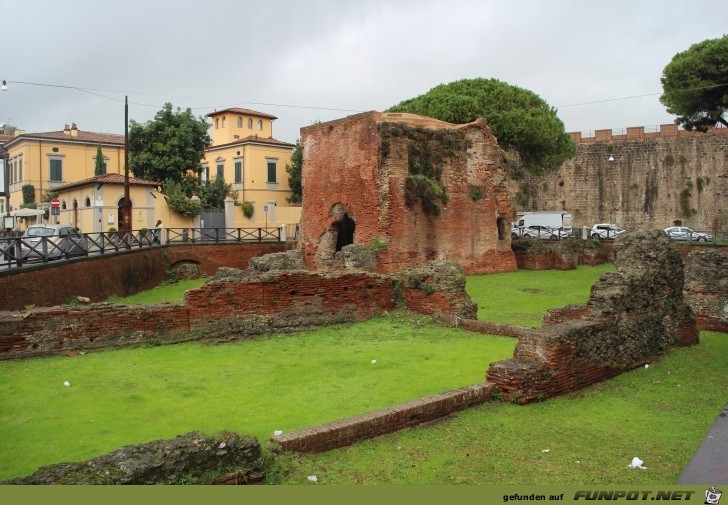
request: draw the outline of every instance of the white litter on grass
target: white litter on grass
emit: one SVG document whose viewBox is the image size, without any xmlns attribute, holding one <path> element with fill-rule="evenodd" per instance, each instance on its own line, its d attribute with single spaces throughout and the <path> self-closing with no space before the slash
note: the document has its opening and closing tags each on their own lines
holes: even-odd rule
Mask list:
<svg viewBox="0 0 728 505">
<path fill-rule="evenodd" d="M 64 384 L 64 386 L 68 387 L 72 386 L 71 385 L 69 381 L 65 381 Z"/>
<path fill-rule="evenodd" d="M 313 475 L 307 477 L 308 481 L 315 482 L 317 482 L 317 476 Z"/>
<path fill-rule="evenodd" d="M 550 449 L 544 449 L 540 452 L 545 453 L 549 453 L 550 451 Z"/>
<path fill-rule="evenodd" d="M 630 468 L 639 468 L 644 470 L 648 469 L 644 466 L 643 465 L 644 461 L 643 461 L 637 457 L 634 457 L 630 465 L 627 466 Z"/>
<path fill-rule="evenodd" d="M 649 367 L 649 364 L 645 364 L 644 367 L 646 369 L 650 368 Z"/>
<path fill-rule="evenodd" d="M 283 431 L 279 430 L 275 430 L 274 432 L 274 436 L 279 436 L 283 434 Z"/>
<path fill-rule="evenodd" d="M 374 358 L 372 361 L 371 359 L 371 364 L 376 364 L 377 362 L 376 358 L 375 360 Z"/>
</svg>

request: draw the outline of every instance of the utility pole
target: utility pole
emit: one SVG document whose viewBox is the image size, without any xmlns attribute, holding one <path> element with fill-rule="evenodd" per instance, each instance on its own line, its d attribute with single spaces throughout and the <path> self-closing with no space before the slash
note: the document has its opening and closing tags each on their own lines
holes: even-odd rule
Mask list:
<svg viewBox="0 0 728 505">
<path fill-rule="evenodd" d="M 122 216 L 123 222 L 120 227 L 123 234 L 131 232 L 131 206 L 130 197 L 129 174 L 129 158 L 128 127 L 129 123 L 128 110 L 128 96 L 125 96 L 125 147 L 124 161 L 125 165 L 124 178 L 124 202 L 122 210 Z"/>
</svg>

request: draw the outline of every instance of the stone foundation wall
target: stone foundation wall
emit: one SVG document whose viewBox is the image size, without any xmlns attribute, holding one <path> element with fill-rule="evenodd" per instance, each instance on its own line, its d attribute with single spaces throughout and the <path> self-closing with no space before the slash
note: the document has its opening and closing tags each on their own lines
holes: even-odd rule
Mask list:
<svg viewBox="0 0 728 505">
<path fill-rule="evenodd" d="M 386 409 L 368 413 L 273 437 L 269 439 L 285 450 L 293 450 L 303 452 L 321 452 L 353 444 L 358 441 L 368 439 L 438 419 L 481 403 L 492 400 L 495 386 L 487 382 L 482 383 L 446 392 L 390 407 Z"/>
<path fill-rule="evenodd" d="M 697 326 L 702 330 L 728 332 L 728 250 L 706 249 L 690 253 L 687 258 L 685 272 L 685 286 L 684 291 L 686 300 L 691 306 L 695 315 Z"/>
<path fill-rule="evenodd" d="M 625 234 L 616 239 L 613 250 L 616 272 L 606 272 L 593 287 L 588 304 L 584 307 L 573 306 L 551 312 L 547 317 L 547 324 L 520 337 L 512 359 L 491 363 L 487 373 L 487 380 L 497 385 L 502 395 L 516 403 L 527 403 L 570 392 L 612 377 L 650 361 L 673 346 L 691 345 L 698 342 L 698 331 L 690 308 L 683 300 L 683 265 L 678 251 L 666 236 L 658 231 Z"/>
<path fill-rule="evenodd" d="M 427 277 L 421 286 L 404 288 L 400 279 L 364 272 L 318 273 L 303 271 L 255 272 L 222 267 L 213 279 L 200 288 L 187 291 L 184 304 L 128 305 L 101 303 L 78 307 L 34 308 L 25 312 L 0 312 L 0 359 L 18 359 L 84 350 L 172 343 L 201 339 L 224 341 L 275 331 L 295 331 L 317 326 L 364 320 L 394 308 L 398 297 L 411 310 L 452 321 L 457 316 L 472 317 L 473 306 L 464 290 L 464 277 L 461 267 L 444 262 L 425 270 Z M 444 280 L 451 272 L 460 277 L 460 281 Z"/>
</svg>

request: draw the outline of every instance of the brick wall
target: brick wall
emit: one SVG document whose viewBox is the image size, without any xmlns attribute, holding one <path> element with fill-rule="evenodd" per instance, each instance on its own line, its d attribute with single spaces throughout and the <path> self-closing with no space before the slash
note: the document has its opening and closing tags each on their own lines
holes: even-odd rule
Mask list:
<svg viewBox="0 0 728 505">
<path fill-rule="evenodd" d="M 502 165 L 502 155 L 496 141 L 483 121 L 459 126 L 438 122 L 413 122 L 408 126 L 388 127 L 408 118 L 391 118 L 376 111 L 302 128 L 305 170 L 303 183 L 306 190 L 302 219 L 304 260 L 309 268 L 329 268 L 336 246 L 336 225 L 345 214 L 356 223 L 353 243 L 364 246 L 377 237 L 388 244 L 387 249 L 378 251 L 379 272 L 392 272 L 420 266 L 433 259 L 459 262 L 468 274 L 510 271 L 517 269 L 511 249 L 508 228 L 512 213 L 507 186 L 508 176 Z M 409 173 L 409 133 L 424 126 L 431 129 L 452 128 L 463 141 L 461 149 L 449 153 L 438 166 L 448 198 L 438 216 L 427 215 L 418 204 L 411 208 L 405 204 L 404 194 L 405 180 Z M 498 217 L 504 218 L 505 234 L 499 240 Z M 433 149 L 437 149 L 437 140 L 429 140 Z M 478 190 L 478 197 L 474 199 L 474 187 Z"/>
<path fill-rule="evenodd" d="M 728 249 L 707 248 L 691 252 L 687 257 L 685 272 L 685 284 L 684 291 L 686 299 L 694 311 L 697 327 L 702 330 L 728 332 Z M 685 249 L 681 247 L 681 253 Z"/>
<path fill-rule="evenodd" d="M 615 271 L 604 274 L 592 288 L 589 302 L 584 306 L 573 306 L 550 311 L 542 327 L 520 336 L 513 358 L 491 364 L 486 378 L 497 385 L 504 396 L 515 402 L 525 403 L 567 393 L 607 379 L 650 361 L 673 346 L 691 345 L 698 342 L 698 331 L 690 309 L 683 300 L 683 267 L 678 251 L 666 236 L 657 231 L 631 233 L 620 236 L 614 243 Z"/>
<path fill-rule="evenodd" d="M 487 382 L 481 383 L 393 406 L 383 410 L 368 413 L 273 437 L 269 440 L 280 445 L 281 449 L 305 452 L 319 452 L 350 445 L 358 441 L 372 438 L 441 418 L 469 407 L 492 400 L 495 387 Z"/>
<path fill-rule="evenodd" d="M 45 307 L 63 304 L 74 296 L 83 296 L 99 303 L 112 295 L 127 296 L 155 287 L 165 280 L 165 271 L 177 262 L 193 262 L 198 264 L 202 274 L 213 275 L 221 265 L 246 269 L 248 260 L 252 257 L 283 250 L 284 244 L 271 244 L 255 244 L 168 246 L 142 249 L 27 267 L 0 271 L 0 280 L 3 288 L 0 292 L 0 310 L 21 310 L 30 305 Z"/>
<path fill-rule="evenodd" d="M 379 274 L 359 272 L 322 273 L 299 271 L 258 273 L 222 267 L 214 278 L 200 288 L 187 291 L 184 303 L 177 305 L 166 304 L 129 306 L 118 304 L 98 303 L 80 307 L 62 306 L 50 308 L 36 308 L 22 312 L 0 311 L 0 359 L 16 359 L 81 350 L 138 346 L 152 341 L 158 344 L 181 342 L 195 339 L 218 340 L 231 340 L 273 331 L 294 331 L 312 327 L 367 319 L 395 307 L 395 297 L 400 296 L 411 310 L 449 320 L 472 309 L 464 289 L 464 277 L 457 283 L 441 283 L 425 293 L 413 288 L 402 289 L 400 280 Z"/>
</svg>

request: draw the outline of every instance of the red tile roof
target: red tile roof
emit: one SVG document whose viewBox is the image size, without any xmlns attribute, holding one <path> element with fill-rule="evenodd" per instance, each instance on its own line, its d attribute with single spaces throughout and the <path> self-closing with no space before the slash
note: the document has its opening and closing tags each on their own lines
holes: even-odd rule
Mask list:
<svg viewBox="0 0 728 505">
<path fill-rule="evenodd" d="M 213 150 L 225 147 L 247 143 L 260 143 L 272 145 L 276 145 L 284 147 L 289 147 L 293 148 L 295 145 L 275 139 L 271 137 L 263 138 L 265 137 L 259 137 L 256 135 L 250 135 L 243 138 L 237 139 L 231 142 L 223 144 L 215 145 L 206 150 Z"/>
<path fill-rule="evenodd" d="M 77 142 L 111 144 L 118 144 L 123 146 L 124 142 L 124 135 L 90 132 L 77 130 L 77 136 L 75 137 L 62 131 L 35 133 L 25 133 L 13 138 L 9 143 L 14 143 L 23 139 L 36 140 L 36 139 L 45 140 L 56 140 L 72 142 Z"/>
<path fill-rule="evenodd" d="M 207 114 L 208 118 L 219 114 L 232 112 L 233 113 L 249 115 L 258 117 L 267 118 L 274 120 L 279 118 L 275 116 L 264 113 L 258 112 L 253 110 L 241 108 L 237 108 L 233 107 L 224 109 Z"/>
<path fill-rule="evenodd" d="M 123 185 L 125 178 L 123 174 L 110 173 L 71 183 L 70 183 L 53 189 L 57 192 L 77 187 L 95 184 L 112 184 Z M 129 185 L 159 187 L 159 183 L 129 176 Z"/>
</svg>

